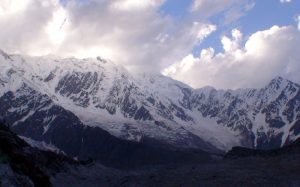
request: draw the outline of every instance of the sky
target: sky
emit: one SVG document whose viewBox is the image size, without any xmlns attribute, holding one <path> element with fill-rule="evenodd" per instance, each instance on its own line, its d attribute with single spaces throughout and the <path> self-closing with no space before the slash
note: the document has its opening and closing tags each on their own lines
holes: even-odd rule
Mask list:
<svg viewBox="0 0 300 187">
<path fill-rule="evenodd" d="M 199 88 L 208 85 L 221 89 L 253 88 L 265 86 L 273 77 L 281 76 L 300 84 L 300 54 L 298 50 L 300 43 L 300 0 L 0 0 L 0 48 L 8 53 L 15 53 L 38 56 L 51 54 L 62 57 L 72 57 L 83 58 L 100 56 L 109 59 L 115 63 L 123 66 L 133 73 L 146 72 L 161 73 L 183 82 L 195 88 Z"/>
</svg>

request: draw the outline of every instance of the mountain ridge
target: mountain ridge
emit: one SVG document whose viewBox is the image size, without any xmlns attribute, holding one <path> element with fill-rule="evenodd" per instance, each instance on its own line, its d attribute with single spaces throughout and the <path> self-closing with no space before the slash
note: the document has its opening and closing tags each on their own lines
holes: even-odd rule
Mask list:
<svg viewBox="0 0 300 187">
<path fill-rule="evenodd" d="M 187 85 L 162 75 L 141 73 L 137 75 L 132 75 L 125 69 L 110 62 L 99 58 L 93 59 L 56 59 L 56 57 L 31 57 L 16 55 L 0 55 L 0 101 L 9 92 L 13 95 L 9 100 L 16 97 L 25 98 L 30 98 L 30 93 L 23 93 L 22 88 L 24 84 L 39 94 L 34 99 L 44 95 L 56 105 L 76 115 L 83 124 L 92 127 L 100 127 L 118 138 L 140 142 L 144 138 L 151 138 L 172 145 L 183 148 L 197 148 L 210 151 L 227 150 L 234 146 L 243 146 L 251 148 L 261 148 L 266 149 L 277 148 L 290 143 L 300 136 L 299 128 L 300 120 L 299 104 L 300 98 L 299 85 L 277 76 L 266 87 L 259 89 L 218 90 L 213 88 L 194 89 Z M 17 107 L 25 109 L 19 111 L 20 117 L 11 121 L 15 129 L 24 122 L 24 110 L 30 120 L 41 118 L 47 120 L 47 115 L 32 118 L 36 112 L 25 104 Z M 45 131 L 50 123 L 46 121 L 41 123 Z M 7 110 L 15 111 L 13 106 L 9 106 Z M 33 138 L 31 133 L 26 137 Z M 10 114 L 5 117 L 12 119 Z"/>
</svg>

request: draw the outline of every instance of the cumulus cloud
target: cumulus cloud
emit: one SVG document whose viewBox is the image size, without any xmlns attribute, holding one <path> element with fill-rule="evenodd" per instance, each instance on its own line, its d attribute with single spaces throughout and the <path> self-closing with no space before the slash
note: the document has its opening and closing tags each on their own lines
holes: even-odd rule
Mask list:
<svg viewBox="0 0 300 187">
<path fill-rule="evenodd" d="M 238 29 L 234 29 L 233 31 L 232 29 L 232 39 L 226 36 L 223 36 L 221 40 L 221 42 L 223 46 L 224 51 L 227 52 L 233 51 L 239 48 L 240 41 L 242 40 L 242 34 Z"/>
<path fill-rule="evenodd" d="M 196 57 L 191 54 L 185 57 L 182 61 L 175 64 L 164 70 L 164 74 L 168 75 L 176 79 L 186 82 L 196 88 L 211 85 L 216 87 L 225 89 L 229 88 L 234 89 L 242 87 L 259 87 L 263 86 L 276 76 L 282 76 L 297 82 L 300 82 L 299 71 L 300 73 L 300 55 L 298 51 L 298 47 L 300 42 L 300 32 L 292 26 L 283 27 L 273 26 L 270 29 L 256 32 L 250 36 L 243 46 L 241 44 L 242 38 L 242 33 L 236 29 L 232 31 L 231 37 L 223 36 L 222 41 L 224 52 L 215 54 L 214 48 L 203 49 L 200 56 Z"/>
</svg>

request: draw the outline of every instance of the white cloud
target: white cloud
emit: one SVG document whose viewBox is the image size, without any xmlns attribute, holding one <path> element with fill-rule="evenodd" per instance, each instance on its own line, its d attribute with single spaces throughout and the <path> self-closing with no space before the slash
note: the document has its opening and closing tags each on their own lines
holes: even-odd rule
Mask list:
<svg viewBox="0 0 300 187">
<path fill-rule="evenodd" d="M 79 58 L 100 56 L 111 59 L 115 62 L 123 65 L 130 70 L 155 71 L 159 71 L 174 61 L 183 57 L 212 32 L 216 30 L 216 26 L 202 21 L 196 23 L 192 18 L 179 23 L 174 21 L 171 17 L 164 15 L 159 12 L 159 8 L 166 0 L 90 0 L 80 4 L 78 1 L 70 1 L 64 6 L 60 5 L 59 0 L 42 0 L 38 1 L 30 0 L 0 0 L 0 28 L 1 26 L 0 38 L 1 48 L 10 53 L 19 53 L 33 55 L 45 55 L 49 53 L 61 56 L 74 56 Z"/>
<path fill-rule="evenodd" d="M 296 20 L 298 23 L 298 30 L 300 30 L 300 16 L 299 14 L 296 18 Z"/>
<path fill-rule="evenodd" d="M 280 0 L 281 3 L 288 3 L 292 1 L 293 0 Z"/>
<path fill-rule="evenodd" d="M 0 14 L 1 16 L 5 16 L 20 12 L 24 10 L 28 5 L 31 1 L 32 0 L 17 0 L 13 1 L 9 0 L 1 0 L 0 9 Z"/>
<path fill-rule="evenodd" d="M 221 42 L 223 46 L 224 51 L 228 52 L 231 51 L 236 50 L 239 46 L 240 42 L 242 39 L 242 34 L 239 30 L 235 29 L 233 30 L 232 31 L 232 39 L 228 38 L 227 36 L 223 36 L 221 40 Z"/>
<path fill-rule="evenodd" d="M 57 8 L 53 13 L 52 16 L 52 20 L 50 20 L 46 28 L 46 33 L 47 33 L 50 40 L 53 44 L 61 44 L 64 40 L 66 37 L 66 27 L 68 27 L 69 23 L 67 18 L 67 14 L 65 10 L 61 7 Z"/>
<path fill-rule="evenodd" d="M 195 29 L 198 31 L 196 31 L 197 33 L 197 39 L 200 41 L 204 40 L 207 37 L 213 32 L 216 31 L 217 28 L 216 25 L 208 24 L 203 24 L 198 22 L 194 22 Z"/>
<path fill-rule="evenodd" d="M 223 1 L 217 0 L 193 0 L 192 7 L 191 5 L 190 11 L 193 15 L 199 19 L 208 19 L 212 17 L 217 15 L 219 20 L 218 21 L 220 26 L 228 25 L 238 20 L 242 17 L 255 6 L 255 1 L 253 0 L 221 0 Z"/>
<path fill-rule="evenodd" d="M 191 9 L 192 12 L 198 12 L 202 14 L 200 15 L 210 16 L 219 12 L 220 12 L 229 7 L 233 4 L 237 3 L 237 1 L 235 0 L 221 0 L 223 1 L 215 0 L 208 0 L 210 1 L 204 0 L 194 0 Z"/>
<path fill-rule="evenodd" d="M 263 86 L 276 76 L 282 76 L 297 82 L 300 82 L 299 71 L 300 73 L 300 55 L 298 51 L 298 47 L 300 42 L 300 32 L 292 26 L 285 27 L 273 26 L 270 29 L 256 32 L 249 37 L 244 46 L 240 46 L 240 42 L 242 39 L 242 34 L 237 30 L 233 30 L 231 38 L 225 36 L 222 40 L 224 51 L 225 52 L 216 54 L 212 48 L 201 50 L 201 57 L 196 57 L 191 54 L 184 58 L 181 62 L 174 64 L 165 70 L 164 73 L 174 78 L 185 82 L 195 87 L 201 87 L 207 85 L 211 85 L 220 88 L 231 88 L 233 89 L 243 87 L 259 87 Z"/>
<path fill-rule="evenodd" d="M 59 7 L 58 2 L 53 0 L 43 0 L 39 1 L 29 0 L 0 0 L 0 28 L 1 26 L 0 38 L 1 48 L 9 52 L 32 53 L 40 54 L 41 53 L 49 52 L 52 47 L 52 43 L 46 33 L 46 26 L 51 20 L 52 22 L 53 14 Z"/>
<path fill-rule="evenodd" d="M 164 1 L 165 0 L 142 0 L 144 1 L 138 0 L 116 0 L 109 6 L 114 9 L 126 11 L 145 11 L 146 9 L 160 6 Z"/>
<path fill-rule="evenodd" d="M 191 8 L 191 12 L 195 13 L 200 17 L 204 17 L 206 18 L 220 13 L 224 14 L 224 21 L 223 19 L 224 24 L 228 24 L 232 22 L 245 15 L 245 11 L 246 12 L 252 9 L 255 5 L 254 1 L 252 0 L 243 0 L 239 1 L 235 0 L 221 0 L 223 1 L 217 0 L 194 0 L 192 5 Z"/>
<path fill-rule="evenodd" d="M 189 21 L 185 23 L 176 23 L 169 17 L 164 16 L 157 11 L 163 1 L 146 0 L 141 3 L 141 1 L 126 1 L 116 0 L 114 1 L 93 1 L 81 7 L 74 3 L 66 8 L 69 14 L 69 20 L 71 24 L 70 31 L 64 41 L 62 48 L 57 48 L 57 53 L 61 53 L 69 55 L 77 54 L 78 57 L 95 56 L 99 55 L 105 58 L 109 58 L 131 70 L 137 69 L 141 70 L 158 71 L 163 67 L 172 63 L 176 59 L 184 57 L 192 48 L 217 28 L 210 24 L 196 23 Z M 140 9 L 134 10 L 138 7 L 144 7 Z"/>
<path fill-rule="evenodd" d="M 229 10 L 224 13 L 224 17 L 222 22 L 224 26 L 225 25 L 229 25 L 229 24 L 234 22 L 240 18 L 246 15 L 246 13 L 254 8 L 255 4 L 255 2 L 251 1 L 240 1 L 238 2 L 242 4 L 237 4 L 237 6 L 234 6 L 229 9 Z"/>
</svg>

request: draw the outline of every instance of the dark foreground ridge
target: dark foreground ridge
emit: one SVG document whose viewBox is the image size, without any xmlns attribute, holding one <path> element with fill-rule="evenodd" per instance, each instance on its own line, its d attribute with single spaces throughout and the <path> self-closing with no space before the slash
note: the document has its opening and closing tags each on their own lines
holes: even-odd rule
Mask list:
<svg viewBox="0 0 300 187">
<path fill-rule="evenodd" d="M 47 187 L 52 186 L 50 182 L 50 174 L 63 170 L 64 166 L 63 164 L 80 164 L 76 161 L 63 155 L 60 155 L 49 151 L 42 151 L 32 147 L 24 141 L 18 137 L 15 133 L 11 132 L 7 125 L 1 122 L 0 123 L 0 186 L 40 186 Z"/>
<path fill-rule="evenodd" d="M 269 150 L 253 149 L 246 148 L 242 147 L 234 147 L 223 157 L 226 159 L 231 159 L 247 157 L 258 157 L 267 158 L 271 157 L 282 156 L 290 154 L 300 154 L 300 138 L 298 139 L 289 145 L 283 147 L 278 149 Z"/>
</svg>

